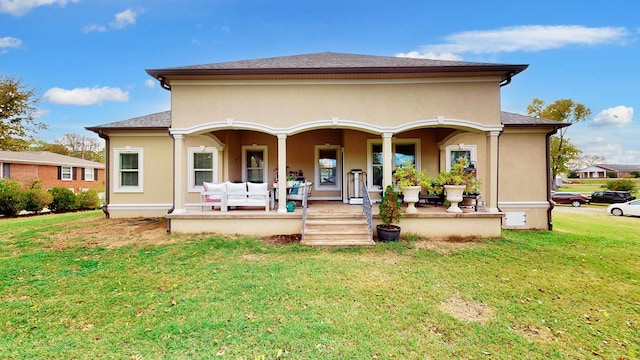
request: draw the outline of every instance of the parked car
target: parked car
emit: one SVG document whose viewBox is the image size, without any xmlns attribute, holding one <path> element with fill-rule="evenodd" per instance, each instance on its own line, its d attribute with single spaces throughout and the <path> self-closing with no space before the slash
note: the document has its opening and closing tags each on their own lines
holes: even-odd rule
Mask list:
<svg viewBox="0 0 640 360">
<path fill-rule="evenodd" d="M 553 192 L 552 195 L 552 199 L 555 203 L 562 204 L 570 204 L 575 207 L 579 207 L 583 204 L 588 204 L 590 200 L 586 196 L 580 193 L 570 192 Z"/>
<path fill-rule="evenodd" d="M 616 216 L 628 215 L 635 216 L 640 216 L 640 199 L 638 200 L 634 200 L 623 203 L 613 204 L 608 206 L 607 211 L 613 215 Z"/>
<path fill-rule="evenodd" d="M 595 192 L 591 195 L 590 202 L 595 203 L 622 203 L 627 202 L 631 200 L 635 200 L 635 197 L 631 195 L 629 191 L 598 191 L 600 192 Z"/>
</svg>

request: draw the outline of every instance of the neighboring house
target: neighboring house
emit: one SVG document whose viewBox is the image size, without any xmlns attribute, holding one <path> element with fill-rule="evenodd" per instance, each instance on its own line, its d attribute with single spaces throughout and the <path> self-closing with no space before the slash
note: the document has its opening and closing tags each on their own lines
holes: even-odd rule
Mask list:
<svg viewBox="0 0 640 360">
<path fill-rule="evenodd" d="M 546 229 L 551 228 L 551 214 L 548 142 L 551 135 L 566 124 L 500 111 L 500 89 L 511 82 L 512 77 L 526 69 L 527 65 L 491 64 L 346 54 L 321 53 L 150 70 L 146 71 L 171 93 L 172 110 L 108 124 L 86 127 L 106 140 L 108 173 L 106 215 L 113 217 L 168 216 L 170 231 L 211 231 L 269 235 L 301 232 L 300 214 L 287 214 L 285 201 L 279 202 L 275 211 L 233 212 L 201 211 L 200 200 L 203 178 L 215 182 L 233 181 L 272 182 L 277 178 L 284 179 L 290 170 L 301 171 L 307 180 L 313 183 L 312 200 L 335 200 L 336 204 L 348 203 L 351 169 L 360 169 L 367 174 L 366 185 L 375 198 L 392 180 L 392 170 L 402 161 L 409 161 L 433 177 L 441 170 L 450 168 L 452 159 L 465 155 L 475 163 L 486 211 L 453 215 L 443 211 L 435 215 L 407 215 L 402 220 L 402 230 L 422 234 L 499 236 L 501 228 Z M 287 192 L 285 181 L 275 185 L 280 195 Z"/>
<path fill-rule="evenodd" d="M 40 179 L 42 187 L 46 189 L 57 187 L 69 188 L 76 193 L 93 188 L 101 191 L 105 183 L 105 165 L 101 163 L 85 160 L 49 152 L 43 151 L 26 151 L 20 152 L 0 151 L 0 177 L 13 179 L 21 183 L 25 186 L 29 186 L 34 180 Z"/>
<path fill-rule="evenodd" d="M 640 165 L 632 165 L 610 164 L 596 164 L 582 169 L 576 170 L 579 178 L 607 178 L 607 172 L 613 172 L 616 174 L 615 178 L 622 178 L 633 175 L 630 173 L 635 172 L 640 173 Z"/>
</svg>

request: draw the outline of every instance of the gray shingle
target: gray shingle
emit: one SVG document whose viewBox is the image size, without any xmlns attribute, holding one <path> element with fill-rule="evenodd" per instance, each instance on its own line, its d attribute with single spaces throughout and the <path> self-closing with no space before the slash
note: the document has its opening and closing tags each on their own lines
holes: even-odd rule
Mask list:
<svg viewBox="0 0 640 360">
<path fill-rule="evenodd" d="M 501 111 L 501 121 L 503 125 L 508 126 L 552 126 L 560 128 L 568 126 L 571 124 L 545 119 L 539 118 L 523 115 L 507 112 Z"/>
<path fill-rule="evenodd" d="M 130 119 L 99 125 L 88 127 L 85 129 L 96 132 L 99 130 L 112 129 L 168 129 L 171 125 L 171 110 L 162 112 L 146 115 Z"/>
<path fill-rule="evenodd" d="M 86 160 L 49 152 L 43 151 L 24 151 L 20 152 L 6 151 L 0 151 L 0 162 L 9 163 L 34 164 L 40 164 L 58 166 L 65 165 L 63 166 L 82 167 L 104 169 L 105 165 L 97 162 Z"/>
</svg>

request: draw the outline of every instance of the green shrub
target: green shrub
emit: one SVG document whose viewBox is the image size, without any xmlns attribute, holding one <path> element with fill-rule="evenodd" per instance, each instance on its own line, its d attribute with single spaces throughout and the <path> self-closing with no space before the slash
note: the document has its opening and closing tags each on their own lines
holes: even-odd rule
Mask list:
<svg viewBox="0 0 640 360">
<path fill-rule="evenodd" d="M 78 209 L 78 202 L 74 192 L 69 189 L 60 187 L 56 187 L 49 190 L 53 198 L 52 202 L 49 206 L 49 209 L 54 212 L 65 212 L 74 211 Z"/>
<path fill-rule="evenodd" d="M 94 189 L 90 189 L 82 192 L 77 195 L 78 206 L 80 210 L 92 210 L 97 209 L 101 206 L 98 192 Z"/>
<path fill-rule="evenodd" d="M 634 192 L 636 189 L 636 184 L 633 180 L 629 179 L 615 179 L 617 180 L 612 180 L 607 182 L 606 185 L 607 189 L 614 191 L 627 191 Z"/>
<path fill-rule="evenodd" d="M 617 178 L 617 173 L 614 171 L 607 171 L 606 174 L 607 178 Z"/>
<path fill-rule="evenodd" d="M 629 173 L 635 178 L 640 178 L 640 172 L 638 171 L 633 171 Z"/>
<path fill-rule="evenodd" d="M 24 197 L 21 190 L 21 184 L 14 180 L 10 179 L 0 179 L 0 214 L 6 216 L 16 216 L 20 211 L 24 210 Z"/>
<path fill-rule="evenodd" d="M 52 194 L 42 189 L 37 188 L 26 189 L 23 193 L 24 205 L 25 210 L 34 212 L 38 213 L 51 204 L 53 200 Z"/>
</svg>

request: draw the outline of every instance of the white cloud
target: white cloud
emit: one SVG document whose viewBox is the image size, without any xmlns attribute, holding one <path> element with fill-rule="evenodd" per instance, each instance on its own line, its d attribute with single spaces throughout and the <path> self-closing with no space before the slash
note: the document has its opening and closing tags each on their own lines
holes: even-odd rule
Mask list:
<svg viewBox="0 0 640 360">
<path fill-rule="evenodd" d="M 6 53 L 9 49 L 17 49 L 21 47 L 23 42 L 19 39 L 12 37 L 3 37 L 1 38 L 0 39 L 0 54 Z"/>
<path fill-rule="evenodd" d="M 45 100 L 55 104 L 78 105 L 85 105 L 102 104 L 102 102 L 107 101 L 126 102 L 129 98 L 129 93 L 118 88 L 103 87 L 81 88 L 77 88 L 69 90 L 55 87 L 46 91 L 42 98 Z"/>
<path fill-rule="evenodd" d="M 396 54 L 397 57 L 401 57 L 416 58 L 423 59 L 446 60 L 452 60 L 457 61 L 462 60 L 462 57 L 449 52 L 442 53 L 438 54 L 431 52 L 421 53 L 417 51 L 413 51 L 406 53 L 400 53 Z"/>
<path fill-rule="evenodd" d="M 8 13 L 15 16 L 21 16 L 25 14 L 35 8 L 43 6 L 47 6 L 57 4 L 61 6 L 65 6 L 69 2 L 77 4 L 78 0 L 0 0 L 0 13 Z"/>
<path fill-rule="evenodd" d="M 625 126 L 629 124 L 633 121 L 633 108 L 620 105 L 622 106 L 613 107 L 613 108 L 606 109 L 597 114 L 594 119 L 590 124 L 591 126 L 600 127 L 609 127 L 620 128 Z"/>
<path fill-rule="evenodd" d="M 85 26 L 82 28 L 82 32 L 87 33 L 94 31 L 103 32 L 104 32 L 108 29 L 103 25 L 94 24 L 92 25 Z"/>
<path fill-rule="evenodd" d="M 81 29 L 84 33 L 93 32 L 91 31 L 105 32 L 108 30 L 120 30 L 125 28 L 130 25 L 135 24 L 137 16 L 140 14 L 132 9 L 127 9 L 119 13 L 114 16 L 114 20 L 111 21 L 108 26 L 100 24 L 94 24 L 85 26 Z"/>
<path fill-rule="evenodd" d="M 560 48 L 571 45 L 593 45 L 607 43 L 623 42 L 630 33 L 623 27 L 589 27 L 573 25 L 557 25 L 553 26 L 533 25 L 526 26 L 516 26 L 484 31 L 467 31 L 450 35 L 445 38 L 446 43 L 422 46 L 419 52 L 410 52 L 418 55 L 435 54 L 456 54 L 471 53 L 475 54 L 526 51 L 539 51 Z"/>
<path fill-rule="evenodd" d="M 135 24 L 136 20 L 137 13 L 130 9 L 127 9 L 115 15 L 115 19 L 109 23 L 109 26 L 114 29 L 122 29 L 129 25 Z"/>
<path fill-rule="evenodd" d="M 152 89 L 155 88 L 156 83 L 155 81 L 151 79 L 147 79 L 145 82 L 145 86 Z"/>
<path fill-rule="evenodd" d="M 603 143 L 605 142 L 605 138 L 600 136 L 596 137 L 593 140 L 594 143 Z"/>
</svg>

